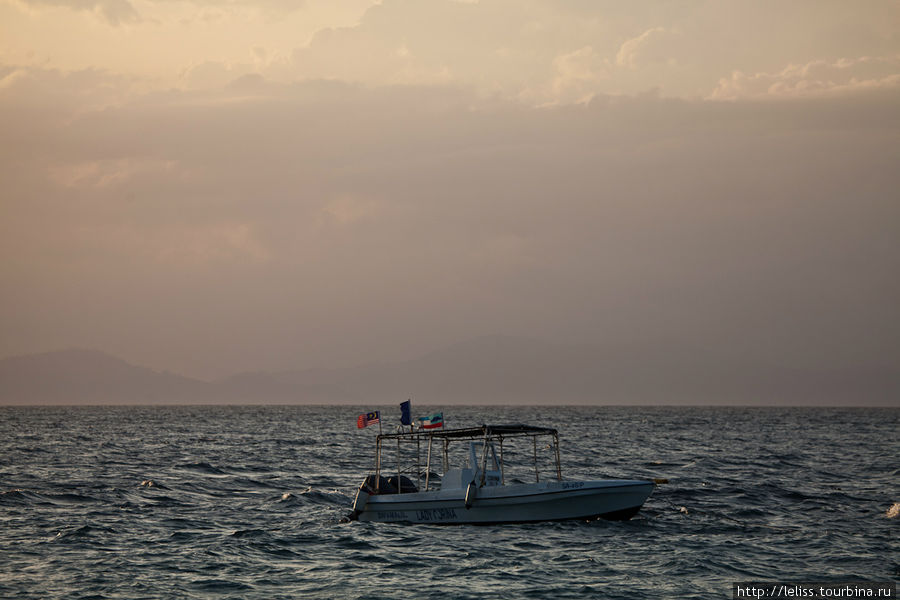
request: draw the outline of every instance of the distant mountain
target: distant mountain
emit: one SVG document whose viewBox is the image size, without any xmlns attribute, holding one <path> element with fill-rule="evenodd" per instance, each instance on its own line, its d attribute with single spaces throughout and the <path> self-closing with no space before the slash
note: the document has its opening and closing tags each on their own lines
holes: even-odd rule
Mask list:
<svg viewBox="0 0 900 600">
<path fill-rule="evenodd" d="M 900 403 L 900 370 L 887 368 L 805 369 L 749 362 L 739 356 L 686 350 L 674 356 L 629 348 L 613 348 L 596 345 L 560 345 L 527 338 L 486 336 L 445 347 L 410 361 L 371 364 L 348 368 L 242 373 L 211 383 L 137 366 L 94 350 L 67 350 L 0 360 L 0 404 L 188 404 L 211 403 L 238 404 L 294 403 L 375 405 L 397 403 L 409 397 L 423 404 L 660 404 L 825 405 L 873 405 L 896 406 Z"/>
<path fill-rule="evenodd" d="M 210 384 L 171 373 L 154 371 L 148 368 L 132 365 L 120 359 L 96 350 L 68 349 L 59 351 L 0 359 L 0 404 L 159 404 L 163 403 L 208 402 L 214 399 L 214 390 Z"/>
<path fill-rule="evenodd" d="M 900 370 L 887 368 L 805 369 L 747 361 L 738 354 L 706 352 L 688 349 L 676 355 L 649 352 L 645 349 L 554 344 L 534 339 L 503 336 L 486 336 L 454 344 L 409 361 L 366 365 L 352 368 L 243 374 L 218 382 L 229 394 L 242 385 L 246 399 L 253 390 L 282 402 L 305 402 L 372 404 L 395 403 L 411 397 L 427 404 L 654 404 L 825 405 L 900 405 Z"/>
</svg>

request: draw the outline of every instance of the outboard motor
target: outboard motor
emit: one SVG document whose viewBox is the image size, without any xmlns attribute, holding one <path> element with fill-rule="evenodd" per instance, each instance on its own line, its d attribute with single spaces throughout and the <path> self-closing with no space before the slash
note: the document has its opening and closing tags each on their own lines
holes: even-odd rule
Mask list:
<svg viewBox="0 0 900 600">
<path fill-rule="evenodd" d="M 387 479 L 389 485 L 394 491 L 388 493 L 397 493 L 397 489 L 401 493 L 415 493 L 419 491 L 416 485 L 407 476 L 399 476 L 399 486 L 397 476 L 392 476 Z"/>
<path fill-rule="evenodd" d="M 396 493 L 396 488 L 387 477 L 381 476 L 376 477 L 374 474 L 369 474 L 366 478 L 361 486 L 361 488 L 365 487 L 370 495 L 375 494 L 391 494 Z"/>
<path fill-rule="evenodd" d="M 379 494 L 389 494 L 396 493 L 396 489 L 387 478 L 381 476 L 376 479 L 376 475 L 368 475 L 359 487 L 354 500 L 351 514 L 348 516 L 349 520 L 356 520 L 363 511 L 367 503 L 369 496 Z"/>
</svg>

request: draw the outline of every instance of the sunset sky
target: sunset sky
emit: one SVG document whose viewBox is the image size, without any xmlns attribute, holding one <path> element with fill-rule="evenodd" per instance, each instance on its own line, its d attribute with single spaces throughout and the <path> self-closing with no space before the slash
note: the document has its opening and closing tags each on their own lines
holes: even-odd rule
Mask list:
<svg viewBox="0 0 900 600">
<path fill-rule="evenodd" d="M 900 367 L 900 1 L 780 1 L 318 0 L 0 0 L 0 357 L 79 346 L 100 349 L 139 364 L 207 379 L 243 370 L 330 367 L 406 359 L 450 343 L 490 333 L 677 353 L 722 354 L 796 368 Z"/>
</svg>

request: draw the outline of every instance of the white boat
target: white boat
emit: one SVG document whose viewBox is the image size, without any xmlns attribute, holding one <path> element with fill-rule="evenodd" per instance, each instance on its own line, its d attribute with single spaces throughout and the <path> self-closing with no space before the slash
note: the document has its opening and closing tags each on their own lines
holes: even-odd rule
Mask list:
<svg viewBox="0 0 900 600">
<path fill-rule="evenodd" d="M 554 429 L 521 425 L 483 425 L 476 428 L 416 431 L 377 435 L 376 441 L 375 474 L 367 477 L 357 492 L 351 517 L 363 521 L 457 524 L 516 523 L 598 518 L 625 520 L 635 515 L 654 489 L 654 481 L 612 479 L 591 481 L 563 481 L 560 465 L 558 432 Z M 513 478 L 504 458 L 504 441 L 508 459 L 512 458 L 519 475 L 525 465 L 524 456 L 529 454 L 533 467 L 533 482 L 525 483 Z M 449 459 L 451 442 L 468 442 L 465 466 L 451 467 Z M 396 442 L 397 466 L 389 471 L 383 468 L 382 455 L 388 442 Z M 441 452 L 444 473 L 438 485 L 431 470 L 435 452 Z M 551 480 L 542 479 L 539 468 L 540 458 L 550 465 Z M 421 459 L 423 445 L 427 457 L 423 466 Z M 400 459 L 406 449 L 406 461 Z M 411 458 L 414 445 L 415 463 Z M 522 451 L 523 441 L 527 452 Z"/>
</svg>

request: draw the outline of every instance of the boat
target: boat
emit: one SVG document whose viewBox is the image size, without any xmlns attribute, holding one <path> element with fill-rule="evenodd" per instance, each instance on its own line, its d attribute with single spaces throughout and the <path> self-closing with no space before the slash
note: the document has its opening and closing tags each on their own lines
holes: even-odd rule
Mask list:
<svg viewBox="0 0 900 600">
<path fill-rule="evenodd" d="M 560 464 L 559 437 L 555 428 L 518 425 L 484 425 L 462 429 L 413 430 L 377 435 L 374 472 L 366 477 L 356 493 L 350 518 L 360 521 L 445 524 L 490 524 L 593 519 L 628 520 L 637 513 L 654 489 L 654 481 L 611 479 L 572 481 L 563 479 Z M 383 455 L 392 453 L 395 447 L 397 460 L 396 467 L 384 468 Z M 451 447 L 454 451 L 460 466 L 450 467 Z M 439 476 L 431 470 L 442 462 L 443 475 Z M 550 475 L 541 477 L 541 463 Z M 520 479 L 526 472 L 529 482 Z"/>
</svg>

